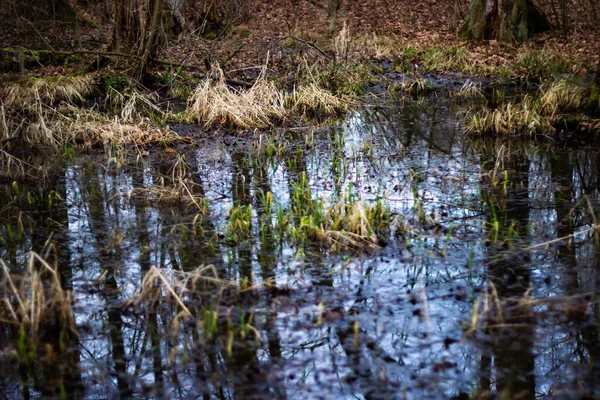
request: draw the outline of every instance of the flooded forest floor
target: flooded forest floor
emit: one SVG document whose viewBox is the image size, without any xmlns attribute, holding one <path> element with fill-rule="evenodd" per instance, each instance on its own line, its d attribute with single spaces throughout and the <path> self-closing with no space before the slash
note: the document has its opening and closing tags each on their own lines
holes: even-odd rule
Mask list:
<svg viewBox="0 0 600 400">
<path fill-rule="evenodd" d="M 141 83 L 127 76 L 128 64 L 118 59 L 91 71 L 93 55 L 43 62 L 42 53 L 23 52 L 39 65 L 0 74 L 0 392 L 7 398 L 310 398 L 410 399 L 593 398 L 600 396 L 600 223 L 600 156 L 597 137 L 600 127 L 594 31 L 579 20 L 581 34 L 569 40 L 554 32 L 518 47 L 489 42 L 473 44 L 454 40 L 463 10 L 436 2 L 391 10 L 385 0 L 371 9 L 350 0 L 342 9 L 336 34 L 326 36 L 327 16 L 307 4 L 286 15 L 286 8 L 259 1 L 259 18 L 238 23 L 222 38 L 185 32 L 166 47 L 163 62 Z M 3 34 L 4 51 L 13 51 L 19 35 L 33 48 L 40 35 Z M 92 47 L 88 25 L 76 33 L 65 27 L 60 40 L 72 35 Z M 207 70 L 202 60 L 209 51 L 215 64 Z M 97 28 L 93 40 L 106 41 L 106 32 Z M 81 9 L 92 20 L 93 7 Z"/>
</svg>

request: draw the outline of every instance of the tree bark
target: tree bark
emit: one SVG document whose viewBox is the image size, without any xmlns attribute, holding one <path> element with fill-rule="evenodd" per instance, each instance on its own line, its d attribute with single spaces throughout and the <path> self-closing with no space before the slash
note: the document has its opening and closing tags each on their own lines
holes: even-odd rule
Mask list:
<svg viewBox="0 0 600 400">
<path fill-rule="evenodd" d="M 132 53 L 135 49 L 137 43 L 140 38 L 141 24 L 138 5 L 138 0 L 115 0 L 115 13 L 112 44 L 111 42 L 110 50 L 115 52 Z"/>
<path fill-rule="evenodd" d="M 330 18 L 329 34 L 333 34 L 335 32 L 337 20 L 337 13 L 338 11 L 341 7 L 343 0 L 327 0 L 326 6 L 328 14 Z"/>
<path fill-rule="evenodd" d="M 537 9 L 531 0 L 472 0 L 469 10 L 469 14 L 460 32 L 460 37 L 465 39 L 486 40 L 494 39 L 505 42 L 524 42 L 534 34 L 547 30 L 550 26 L 548 20 Z"/>
<path fill-rule="evenodd" d="M 141 49 L 140 50 L 140 59 L 136 67 L 135 76 L 139 81 L 143 77 L 152 59 L 156 54 L 157 50 L 158 38 L 162 18 L 163 0 L 151 0 L 150 2 L 149 9 L 150 13 L 147 26 L 145 33 L 145 40 Z"/>
<path fill-rule="evenodd" d="M 598 45 L 598 60 L 596 70 L 595 80 L 595 84 L 597 88 L 600 88 L 600 42 Z"/>
</svg>

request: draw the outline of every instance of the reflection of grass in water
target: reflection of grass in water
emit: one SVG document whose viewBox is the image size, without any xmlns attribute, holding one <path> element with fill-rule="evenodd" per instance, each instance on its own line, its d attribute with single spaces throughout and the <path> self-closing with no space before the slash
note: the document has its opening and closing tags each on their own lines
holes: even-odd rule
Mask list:
<svg viewBox="0 0 600 400">
<path fill-rule="evenodd" d="M 392 97 L 398 98 L 405 94 L 415 97 L 429 94 L 435 91 L 433 86 L 429 80 L 422 78 L 417 78 L 413 79 L 408 79 L 399 83 L 393 85 L 388 89 Z"/>
<path fill-rule="evenodd" d="M 137 187 L 128 193 L 129 197 L 141 195 L 149 195 L 161 205 L 166 206 L 174 204 L 190 206 L 194 206 L 200 214 L 204 214 L 208 213 L 208 200 L 202 195 L 195 193 L 198 186 L 193 180 L 191 169 L 185 156 L 181 155 L 177 155 L 174 163 L 169 172 L 169 176 L 163 177 L 161 176 L 154 185 L 147 187 Z"/>
<path fill-rule="evenodd" d="M 11 275 L 4 261 L 0 260 L 3 278 L 2 302 L 0 306 L 0 314 L 5 322 L 27 329 L 35 339 L 46 324 L 65 330 L 75 331 L 75 324 L 73 316 L 72 305 L 73 298 L 70 290 L 64 290 L 61 285 L 60 278 L 56 269 L 51 266 L 42 256 L 32 252 L 29 256 L 24 274 L 19 276 Z"/>
<path fill-rule="evenodd" d="M 0 258 L 0 263 L 2 286 L 0 286 L 0 326 L 9 325 L 16 327 L 19 333 L 15 343 L 15 355 L 21 366 L 29 370 L 33 371 L 39 361 L 50 362 L 56 357 L 60 357 L 62 352 L 69 351 L 69 347 L 77 336 L 77 330 L 72 305 L 74 298 L 71 290 L 63 289 L 57 269 L 53 267 L 39 254 L 31 252 L 28 259 L 25 271 L 18 275 L 11 274 L 6 264 Z M 53 337 L 59 337 L 58 343 L 54 343 Z M 50 255 L 48 250 L 45 255 Z"/>
<path fill-rule="evenodd" d="M 247 279 L 235 282 L 220 278 L 215 265 L 202 265 L 191 271 L 181 271 L 152 267 L 144 276 L 140 286 L 132 297 L 126 300 L 125 304 L 148 313 L 154 313 L 164 309 L 160 304 L 167 304 L 171 306 L 169 311 L 170 319 L 166 319 L 164 335 L 177 333 L 183 328 L 191 326 L 199 328 L 205 340 L 212 341 L 221 340 L 230 357 L 232 353 L 233 339 L 244 340 L 251 336 L 256 341 L 262 340 L 260 333 L 252 324 L 253 318 L 253 311 L 240 308 L 227 308 L 219 303 L 230 303 L 244 293 L 255 291 L 259 286 L 249 284 Z M 269 287 L 272 282 L 264 281 L 262 285 Z M 189 324 L 182 325 L 185 321 Z"/>
</svg>

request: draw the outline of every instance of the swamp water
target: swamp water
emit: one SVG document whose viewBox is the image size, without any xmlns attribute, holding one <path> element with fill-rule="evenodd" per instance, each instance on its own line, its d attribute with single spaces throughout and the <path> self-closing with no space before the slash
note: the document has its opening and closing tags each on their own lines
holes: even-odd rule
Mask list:
<svg viewBox="0 0 600 400">
<path fill-rule="evenodd" d="M 481 396 L 581 398 L 598 396 L 600 389 L 599 267 L 600 241 L 594 230 L 600 206 L 600 155 L 596 149 L 548 149 L 539 144 L 479 143 L 460 134 L 456 107 L 447 100 L 435 99 L 374 107 L 352 114 L 341 124 L 242 139 L 208 139 L 181 154 L 166 152 L 144 163 L 141 157 L 120 157 L 116 151 L 100 156 L 78 156 L 52 171 L 53 184 L 43 191 L 25 182 L 1 185 L 0 259 L 4 260 L 1 293 L 4 300 L 0 337 L 0 392 L 4 398 L 59 397 L 107 398 L 111 397 L 244 399 L 251 398 L 465 398 Z M 35 270 L 40 287 L 51 288 L 56 278 L 46 266 L 57 266 L 63 291 L 49 288 L 42 302 L 36 302 Z M 342 223 L 330 222 L 335 213 L 347 215 Z"/>
</svg>

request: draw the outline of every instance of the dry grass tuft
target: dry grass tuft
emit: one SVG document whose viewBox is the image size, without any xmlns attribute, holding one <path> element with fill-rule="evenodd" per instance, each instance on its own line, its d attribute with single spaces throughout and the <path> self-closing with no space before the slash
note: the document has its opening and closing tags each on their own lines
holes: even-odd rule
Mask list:
<svg viewBox="0 0 600 400">
<path fill-rule="evenodd" d="M 364 55 L 368 57 L 379 58 L 396 56 L 400 50 L 401 46 L 401 42 L 396 39 L 384 36 L 378 36 L 374 33 L 370 35 L 358 38 L 354 41 L 356 50 L 362 50 L 367 53 Z"/>
<path fill-rule="evenodd" d="M 475 82 L 469 79 L 467 79 L 459 91 L 453 93 L 454 96 L 460 98 L 482 100 L 486 98 L 483 91 L 481 88 L 481 83 Z"/>
<path fill-rule="evenodd" d="M 130 123 L 144 118 L 151 115 L 156 115 L 164 117 L 164 113 L 156 104 L 159 96 L 155 93 L 146 93 L 132 88 L 122 93 L 109 86 L 105 102 L 105 106 L 118 111 L 123 122 Z"/>
<path fill-rule="evenodd" d="M 551 119 L 540 113 L 539 105 L 529 96 L 525 96 L 521 102 L 515 103 L 511 102 L 505 103 L 494 109 L 484 108 L 470 113 L 465 120 L 465 129 L 468 133 L 489 134 L 521 134 L 554 133 L 554 128 Z"/>
<path fill-rule="evenodd" d="M 133 91 L 125 95 L 117 92 L 107 97 L 114 107 L 118 107 L 120 115 L 114 118 L 89 108 L 75 106 L 74 100 L 81 100 L 90 93 L 93 87 L 93 79 L 84 75 L 58 78 L 32 78 L 6 85 L 1 89 L 4 102 L 0 107 L 2 114 L 0 120 L 0 139 L 11 141 L 17 139 L 34 147 L 57 149 L 68 143 L 88 147 L 99 144 L 104 145 L 111 143 L 119 144 L 128 142 L 137 144 L 150 142 L 165 145 L 177 139 L 177 135 L 167 130 L 157 128 L 145 115 L 164 117 L 164 113 L 155 105 L 156 98 L 144 93 Z"/>
<path fill-rule="evenodd" d="M 350 31 L 345 22 L 344 22 L 343 26 L 338 35 L 332 39 L 332 44 L 334 53 L 338 62 L 343 62 L 347 61 L 351 44 L 351 40 Z"/>
<path fill-rule="evenodd" d="M 584 106 L 587 102 L 588 90 L 565 79 L 561 79 L 548 86 L 542 87 L 542 94 L 540 100 L 541 111 L 545 114 L 553 116 L 559 112 L 578 109 Z"/>
<path fill-rule="evenodd" d="M 4 104 L 8 107 L 15 108 L 25 108 L 35 103 L 54 104 L 58 101 L 65 101 L 69 102 L 82 100 L 92 91 L 94 82 L 92 76 L 79 76 L 43 77 L 27 78 L 6 85 L 0 89 Z"/>
<path fill-rule="evenodd" d="M 40 255 L 32 252 L 29 257 L 26 269 L 22 275 L 11 275 L 5 263 L 0 259 L 0 266 L 2 278 L 2 284 L 0 294 L 0 317 L 3 321 L 29 330 L 34 337 L 38 335 L 40 331 L 46 327 L 77 332 L 72 308 L 73 296 L 71 291 L 62 289 L 59 275 L 55 268 L 51 267 Z"/>
<path fill-rule="evenodd" d="M 225 78 L 220 68 L 215 67 L 211 76 L 202 83 L 193 93 L 188 101 L 188 112 L 200 122 L 210 126 L 213 122 L 229 123 L 240 128 L 261 127 L 270 126 L 273 119 L 282 118 L 286 115 L 285 105 L 285 97 L 282 92 L 277 89 L 274 84 L 265 80 L 264 71 L 254 85 L 246 91 L 231 90 L 226 84 Z"/>
<path fill-rule="evenodd" d="M 465 48 L 457 46 L 453 46 L 447 47 L 432 48 L 423 56 L 424 60 L 424 66 L 427 70 L 439 72 L 450 71 L 469 71 L 472 67 L 472 54 Z"/>
<path fill-rule="evenodd" d="M 291 102 L 293 110 L 302 114 L 320 113 L 329 114 L 334 114 L 338 112 L 346 111 L 352 102 L 348 99 L 336 96 L 327 90 L 319 86 L 313 82 L 299 87 L 292 95 Z"/>
<path fill-rule="evenodd" d="M 408 79 L 399 83 L 390 86 L 389 91 L 392 97 L 398 97 L 403 94 L 407 94 L 411 96 L 416 96 L 425 95 L 436 91 L 430 81 L 424 78 L 417 78 L 415 79 Z"/>
</svg>

